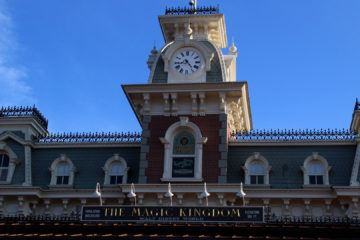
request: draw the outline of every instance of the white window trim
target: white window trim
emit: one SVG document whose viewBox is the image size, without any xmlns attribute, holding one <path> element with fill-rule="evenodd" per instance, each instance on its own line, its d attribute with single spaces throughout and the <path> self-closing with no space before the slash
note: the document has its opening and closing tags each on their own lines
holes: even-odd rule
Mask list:
<svg viewBox="0 0 360 240">
<path fill-rule="evenodd" d="M 329 180 L 329 171 L 331 170 L 331 166 L 329 166 L 327 161 L 324 157 L 320 156 L 317 152 L 313 152 L 312 155 L 306 158 L 302 167 L 301 165 L 301 170 L 303 171 L 304 181 L 304 185 L 307 186 L 326 186 L 330 185 Z M 324 169 L 325 172 L 323 176 L 323 184 L 310 184 L 309 181 L 309 166 L 312 161 L 319 161 L 322 165 Z"/>
<path fill-rule="evenodd" d="M 270 166 L 266 158 L 262 156 L 259 152 L 254 152 L 254 154 L 252 156 L 248 157 L 246 161 L 245 160 L 245 165 L 242 167 L 245 172 L 245 185 L 258 186 L 266 186 L 270 185 L 269 180 L 269 172 L 270 172 L 272 167 Z M 264 184 L 251 184 L 250 173 L 250 168 L 253 161 L 258 161 L 263 163 L 265 173 L 264 174 Z"/>
<path fill-rule="evenodd" d="M 11 184 L 11 183 L 16 166 L 19 163 L 17 155 L 13 152 L 11 148 L 6 145 L 6 143 L 2 142 L 0 142 L 0 151 L 4 152 L 4 154 L 8 155 L 9 159 L 9 163 L 8 172 L 7 176 L 6 181 L 0 181 L 0 185 L 3 184 Z"/>
<path fill-rule="evenodd" d="M 74 183 L 75 172 L 77 172 L 77 170 L 73 163 L 72 162 L 65 154 L 61 154 L 58 158 L 54 160 L 49 169 L 49 170 L 51 173 L 51 178 L 49 186 L 54 187 L 72 187 Z M 57 180 L 57 169 L 60 163 L 65 163 L 69 164 L 70 167 L 70 171 L 69 180 L 68 184 L 56 184 Z"/>
<path fill-rule="evenodd" d="M 197 125 L 189 121 L 188 117 L 180 117 L 180 121 L 173 124 L 168 128 L 164 137 L 160 138 L 160 140 L 164 145 L 164 168 L 163 175 L 160 181 L 169 182 L 184 182 L 188 181 L 190 182 L 199 181 L 203 181 L 202 174 L 202 164 L 203 146 L 207 141 L 207 137 L 203 137 L 199 128 Z M 178 177 L 174 178 L 172 177 L 173 143 L 174 138 L 178 133 L 183 131 L 187 131 L 194 135 L 195 141 L 195 151 L 194 178 L 179 178 Z"/>
<path fill-rule="evenodd" d="M 120 157 L 119 154 L 114 154 L 114 156 L 110 158 L 106 161 L 104 166 L 103 168 L 105 175 L 104 181 L 104 185 L 108 185 L 113 186 L 117 184 L 110 184 L 110 172 L 112 164 L 116 163 L 120 163 L 124 168 L 124 174 L 122 180 L 122 184 L 126 184 L 127 182 L 128 171 L 129 169 L 127 165 L 127 163 L 124 158 Z"/>
</svg>

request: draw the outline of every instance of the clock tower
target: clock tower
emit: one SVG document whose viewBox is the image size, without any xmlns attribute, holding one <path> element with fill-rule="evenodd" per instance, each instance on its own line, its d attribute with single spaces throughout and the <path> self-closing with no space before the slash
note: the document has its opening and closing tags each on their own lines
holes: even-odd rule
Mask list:
<svg viewBox="0 0 360 240">
<path fill-rule="evenodd" d="M 156 183 L 169 182 L 192 183 L 197 182 L 226 183 L 228 143 L 231 132 L 238 131 L 248 131 L 252 129 L 252 123 L 247 82 L 236 82 L 236 64 L 237 50 L 234 44 L 227 50 L 222 50 L 228 46 L 224 15 L 220 13 L 218 8 L 212 7 L 197 7 L 193 5 L 189 8 L 166 9 L 165 14 L 158 17 L 165 42 L 164 46 L 158 51 L 153 49 L 147 63 L 150 70 L 148 84 L 122 85 L 123 89 L 143 129 L 142 133 L 141 156 L 139 170 L 139 183 Z"/>
</svg>

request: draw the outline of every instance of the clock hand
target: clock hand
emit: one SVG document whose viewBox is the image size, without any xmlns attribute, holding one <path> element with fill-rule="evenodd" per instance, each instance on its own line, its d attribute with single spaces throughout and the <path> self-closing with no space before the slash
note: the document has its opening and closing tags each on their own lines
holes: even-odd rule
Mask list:
<svg viewBox="0 0 360 240">
<path fill-rule="evenodd" d="M 188 65 L 189 65 L 190 69 L 194 72 L 193 68 L 192 70 L 193 67 L 189 62 L 187 59 L 185 60 Z"/>
</svg>

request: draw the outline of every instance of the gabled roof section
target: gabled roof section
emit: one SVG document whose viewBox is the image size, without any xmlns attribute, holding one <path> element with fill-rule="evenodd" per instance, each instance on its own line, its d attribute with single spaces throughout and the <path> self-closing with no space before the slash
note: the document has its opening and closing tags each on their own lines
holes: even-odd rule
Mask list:
<svg viewBox="0 0 360 240">
<path fill-rule="evenodd" d="M 9 131 L 7 131 L 0 134 L 0 141 L 3 141 L 9 138 L 17 142 L 22 145 L 25 145 L 26 143 L 26 141 L 15 134 Z"/>
</svg>

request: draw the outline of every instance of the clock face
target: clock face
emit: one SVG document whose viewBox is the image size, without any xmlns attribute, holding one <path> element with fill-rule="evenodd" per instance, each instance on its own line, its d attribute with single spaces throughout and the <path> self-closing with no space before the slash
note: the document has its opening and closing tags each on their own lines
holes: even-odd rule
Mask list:
<svg viewBox="0 0 360 240">
<path fill-rule="evenodd" d="M 198 53 L 194 50 L 190 49 L 186 49 L 186 50 L 181 51 L 176 55 L 175 56 L 173 60 L 173 66 L 175 70 L 179 73 L 183 75 L 189 75 L 193 74 L 199 70 L 201 65 L 201 59 Z"/>
</svg>

